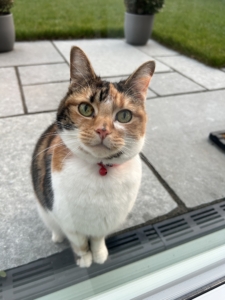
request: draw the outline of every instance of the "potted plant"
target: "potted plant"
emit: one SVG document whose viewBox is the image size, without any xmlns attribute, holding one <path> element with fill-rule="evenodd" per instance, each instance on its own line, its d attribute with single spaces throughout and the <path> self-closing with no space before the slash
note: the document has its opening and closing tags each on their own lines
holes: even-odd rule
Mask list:
<svg viewBox="0 0 225 300">
<path fill-rule="evenodd" d="M 154 15 L 156 13 L 158 13 L 164 4 L 164 0 L 124 0 L 125 5 L 126 9 L 125 16 L 124 30 L 125 36 L 127 43 L 134 45 L 145 45 L 150 37 L 151 35 L 153 25 Z"/>
<path fill-rule="evenodd" d="M 15 33 L 13 17 L 10 11 L 13 5 L 13 0 L 0 0 L 0 52 L 2 52 L 11 51 L 13 48 L 15 40 Z"/>
</svg>

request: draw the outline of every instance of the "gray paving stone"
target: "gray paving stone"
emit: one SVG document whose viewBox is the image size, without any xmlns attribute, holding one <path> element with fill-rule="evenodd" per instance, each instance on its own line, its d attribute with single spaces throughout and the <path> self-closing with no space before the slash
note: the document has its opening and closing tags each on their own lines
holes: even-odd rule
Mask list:
<svg viewBox="0 0 225 300">
<path fill-rule="evenodd" d="M 46 41 L 39 41 L 37 42 L 16 42 L 13 51 L 0 54 L 0 67 L 5 66 L 18 66 L 25 65 L 40 64 L 58 62 L 63 62 L 64 60 L 51 43 L 52 42 Z"/>
<path fill-rule="evenodd" d="M 31 66 L 19 67 L 19 72 L 22 84 L 24 85 L 28 85 L 44 83 L 55 82 L 64 81 L 68 81 L 70 78 L 70 72 L 68 64 L 64 63 L 59 63 L 57 64 L 39 65 L 35 66 Z"/>
<path fill-rule="evenodd" d="M 23 113 L 22 101 L 20 92 L 18 82 L 14 68 L 0 68 L 0 95 L 1 93 L 0 100 L 0 117 L 21 114 Z"/>
<path fill-rule="evenodd" d="M 210 90 L 222 88 L 225 88 L 225 73 L 217 69 L 212 68 L 185 56 L 172 56 L 170 57 L 160 57 L 160 61 L 161 61 L 165 63 L 172 68 L 178 71 L 189 78 L 193 80 L 197 83 Z"/>
<path fill-rule="evenodd" d="M 1 235 L 0 244 L 1 253 L 0 260 L 0 265 L 2 270 L 28 263 L 34 260 L 59 252 L 68 247 L 68 243 L 57 245 L 51 242 L 50 234 L 43 224 L 38 215 L 36 210 L 35 197 L 32 188 L 29 169 L 30 169 L 31 157 L 36 141 L 47 126 L 53 122 L 55 118 L 55 113 L 44 113 L 4 119 L 0 119 L 1 144 L 0 161 L 0 192 L 1 196 L 0 205 L 0 237 Z M 121 228 L 133 226 L 147 221 L 155 217 L 169 212 L 177 206 L 164 189 L 158 182 L 149 169 L 143 164 L 143 178 L 141 187 L 135 207 L 124 226 Z"/>
<path fill-rule="evenodd" d="M 51 237 L 40 220 L 36 210 L 35 197 L 32 188 L 30 176 L 30 169 L 31 157 L 35 143 L 44 129 L 53 122 L 55 115 L 54 113 L 49 114 L 44 114 L 10 118 L 0 120 L 1 143 L 0 162 L 0 195 L 0 246 L 1 250 L 0 263 L 0 269 L 4 270 L 13 267 L 24 264 L 37 259 L 42 256 L 46 256 L 65 248 L 65 245 L 56 245 L 47 240 Z"/>
<path fill-rule="evenodd" d="M 178 52 L 176 52 L 165 47 L 153 40 L 149 40 L 147 44 L 144 46 L 138 46 L 134 47 L 145 53 L 149 55 L 150 56 L 171 56 L 178 55 Z"/>
<path fill-rule="evenodd" d="M 119 82 L 120 80 L 124 80 L 128 78 L 129 77 L 125 75 L 123 76 L 122 74 L 121 76 L 107 77 L 103 77 L 103 79 L 111 82 Z"/>
<path fill-rule="evenodd" d="M 149 122 L 147 128 L 147 136 L 144 154 L 156 169 L 178 195 L 187 207 L 193 207 L 225 197 L 225 160 L 224 153 L 220 151 L 207 140 L 210 132 L 221 130 L 225 129 L 225 121 L 224 117 L 225 105 L 225 90 L 221 91 L 207 92 L 194 94 L 161 98 L 147 101 L 146 106 L 149 113 Z"/>
<path fill-rule="evenodd" d="M 142 181 L 138 196 L 132 211 L 128 217 L 125 223 L 120 229 L 130 228 L 130 227 L 142 224 L 156 217 L 161 216 L 170 212 L 177 207 L 177 204 L 175 203 L 167 192 L 158 181 L 149 168 L 143 163 L 142 177 Z"/>
<path fill-rule="evenodd" d="M 152 90 L 148 89 L 147 94 L 147 99 L 151 99 L 152 98 L 157 97 L 157 96 Z M 151 85 L 150 84 L 150 86 L 151 86 Z"/>
<path fill-rule="evenodd" d="M 25 99 L 28 110 L 28 112 L 39 112 L 51 110 L 56 110 L 59 104 L 62 99 L 66 94 L 67 90 L 68 90 L 69 82 L 63 82 L 59 83 L 53 83 L 38 85 L 25 86 L 23 87 L 24 91 Z"/>
<path fill-rule="evenodd" d="M 201 91 L 205 90 L 205 89 L 192 81 L 183 76 L 178 73 L 172 72 L 168 73 L 166 73 L 154 74 L 154 75 L 151 82 L 151 89 L 157 93 L 158 95 L 163 96 L 167 95 L 185 93 L 190 92 Z"/>
<path fill-rule="evenodd" d="M 124 40 L 112 39 L 108 39 L 102 40 L 84 40 L 62 41 L 55 41 L 54 43 L 56 46 L 66 59 L 69 63 L 69 55 L 71 47 L 75 45 L 81 48 L 88 56 L 95 70 L 98 75 L 106 77 L 124 75 L 129 75 L 143 63 L 149 60 L 153 60 L 153 58 L 138 50 L 134 47 L 127 44 Z M 161 63 L 154 59 L 156 62 L 156 72 L 170 71 L 170 68 Z"/>
</svg>

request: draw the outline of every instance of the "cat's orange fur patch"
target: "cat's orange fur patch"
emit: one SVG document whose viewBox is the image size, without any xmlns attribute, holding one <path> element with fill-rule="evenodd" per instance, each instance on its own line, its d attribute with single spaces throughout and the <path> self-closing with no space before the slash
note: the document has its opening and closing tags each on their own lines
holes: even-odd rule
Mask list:
<svg viewBox="0 0 225 300">
<path fill-rule="evenodd" d="M 51 153 L 52 153 L 52 171 L 55 172 L 59 172 L 62 170 L 65 160 L 71 157 L 72 153 L 65 145 L 62 141 L 59 135 L 53 141 L 51 146 L 53 147 L 48 151 Z"/>
</svg>

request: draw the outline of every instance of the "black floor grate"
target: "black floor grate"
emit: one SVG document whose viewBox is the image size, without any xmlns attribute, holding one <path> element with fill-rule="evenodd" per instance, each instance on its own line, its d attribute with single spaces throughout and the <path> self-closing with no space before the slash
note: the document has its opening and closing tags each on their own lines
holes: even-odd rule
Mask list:
<svg viewBox="0 0 225 300">
<path fill-rule="evenodd" d="M 221 149 L 224 151 L 225 151 L 225 130 L 221 131 L 219 131 L 210 133 L 209 135 L 209 139 L 214 143 Z"/>
<path fill-rule="evenodd" d="M 153 225 L 149 225 L 132 231 L 109 238 L 106 243 L 109 250 L 109 258 L 104 265 L 99 265 L 93 264 L 89 269 L 82 269 L 76 266 L 74 262 L 74 257 L 70 248 L 62 252 L 40 260 L 6 271 L 6 278 L 0 278 L 0 300 L 25 300 L 34 299 L 80 282 L 133 262 L 197 238 L 218 230 L 225 228 L 225 198 L 220 203 L 179 216 Z"/>
</svg>

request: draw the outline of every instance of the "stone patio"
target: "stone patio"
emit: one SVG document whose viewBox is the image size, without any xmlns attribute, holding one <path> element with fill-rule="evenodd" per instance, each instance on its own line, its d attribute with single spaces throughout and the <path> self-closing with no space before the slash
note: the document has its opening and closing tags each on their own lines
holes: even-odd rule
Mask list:
<svg viewBox="0 0 225 300">
<path fill-rule="evenodd" d="M 225 197 L 225 157 L 223 152 L 219 150 L 208 141 L 209 132 L 225 129 L 225 71 L 211 68 L 164 47 L 152 40 L 144 47 L 132 47 L 120 39 L 25 42 L 16 42 L 14 51 L 0 54 L 0 127 L 1 141 L 0 164 L 0 247 L 3 251 L 0 260 L 0 269 L 8 269 L 57 252 L 65 248 L 69 244 L 55 245 L 50 241 L 50 234 L 39 219 L 36 211 L 29 171 L 31 156 L 36 140 L 47 126 L 53 122 L 58 104 L 66 92 L 69 82 L 69 53 L 72 45 L 77 45 L 87 53 L 97 73 L 106 79 L 115 81 L 127 76 L 141 64 L 152 59 L 156 61 L 156 72 L 151 83 L 147 97 L 146 106 L 149 118 L 146 142 L 143 152 L 144 157 L 142 185 L 134 209 L 121 230 L 164 219 L 210 203 Z"/>
</svg>

